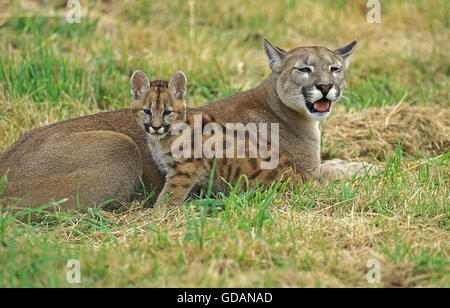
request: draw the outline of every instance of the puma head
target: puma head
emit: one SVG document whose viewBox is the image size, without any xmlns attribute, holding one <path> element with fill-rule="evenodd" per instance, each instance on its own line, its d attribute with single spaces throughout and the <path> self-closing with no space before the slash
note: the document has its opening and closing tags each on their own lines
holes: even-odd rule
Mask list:
<svg viewBox="0 0 450 308">
<path fill-rule="evenodd" d="M 276 87 L 277 93 L 283 103 L 290 108 L 300 113 L 306 114 L 314 120 L 320 121 L 328 117 L 332 109 L 332 105 L 342 97 L 342 94 L 346 87 L 345 72 L 350 63 L 350 57 L 356 44 L 356 41 L 333 51 L 326 48 L 317 46 L 311 47 L 299 47 L 289 51 L 285 51 L 264 39 L 263 45 L 269 60 L 269 65 L 272 71 L 276 81 Z"/>
<path fill-rule="evenodd" d="M 151 138 L 159 139 L 165 137 L 170 131 L 171 127 L 177 123 L 185 122 L 186 118 L 186 110 L 185 97 L 187 80 L 185 74 L 179 71 L 174 74 L 169 82 L 158 80 L 149 82 L 145 73 L 141 71 L 136 71 L 131 78 L 131 94 L 133 98 L 132 110 L 134 112 L 137 123 L 144 128 Z"/>
</svg>

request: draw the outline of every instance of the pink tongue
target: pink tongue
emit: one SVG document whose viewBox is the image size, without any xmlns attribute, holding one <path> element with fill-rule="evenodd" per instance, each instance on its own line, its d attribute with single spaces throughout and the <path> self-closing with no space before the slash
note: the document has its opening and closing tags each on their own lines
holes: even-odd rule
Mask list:
<svg viewBox="0 0 450 308">
<path fill-rule="evenodd" d="M 315 103 L 314 104 L 314 109 L 317 111 L 321 112 L 325 112 L 329 109 L 330 103 L 328 102 L 317 102 Z"/>
</svg>

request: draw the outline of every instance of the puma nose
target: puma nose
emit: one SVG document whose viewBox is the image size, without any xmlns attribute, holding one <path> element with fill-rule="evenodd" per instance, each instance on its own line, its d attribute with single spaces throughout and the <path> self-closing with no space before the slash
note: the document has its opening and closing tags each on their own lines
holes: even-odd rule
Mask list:
<svg viewBox="0 0 450 308">
<path fill-rule="evenodd" d="M 331 83 L 329 84 L 323 84 L 320 83 L 316 84 L 316 87 L 321 91 L 324 96 L 326 96 L 333 85 Z"/>
<path fill-rule="evenodd" d="M 154 125 L 151 126 L 152 128 L 153 129 L 156 131 L 157 131 L 163 126 L 152 126 Z"/>
</svg>

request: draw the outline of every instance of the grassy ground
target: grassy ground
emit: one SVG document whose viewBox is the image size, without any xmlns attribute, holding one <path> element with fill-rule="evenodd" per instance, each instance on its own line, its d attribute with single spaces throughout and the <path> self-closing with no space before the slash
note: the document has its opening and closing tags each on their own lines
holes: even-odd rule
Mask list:
<svg viewBox="0 0 450 308">
<path fill-rule="evenodd" d="M 266 191 L 255 189 L 248 193 L 203 200 L 175 208 L 141 209 L 138 202 L 129 205 L 129 210 L 118 214 L 96 211 L 57 214 L 55 222 L 21 223 L 5 213 L 0 213 L 0 286 L 87 286 L 217 287 L 354 286 L 402 286 L 413 287 L 450 286 L 450 254 L 449 123 L 450 9 L 448 1 L 381 1 L 381 24 L 368 24 L 366 1 L 257 1 L 160 1 L 106 1 L 81 1 L 82 17 L 80 24 L 67 24 L 65 1 L 14 1 L 0 4 L 0 151 L 5 151 L 24 131 L 57 121 L 129 105 L 129 74 L 136 69 L 144 69 L 153 79 L 168 79 L 175 70 L 182 69 L 189 76 L 188 105 L 198 106 L 256 85 L 269 71 L 261 43 L 263 35 L 286 49 L 301 45 L 322 45 L 335 49 L 357 38 L 359 44 L 348 73 L 349 91 L 340 106 L 323 126 L 334 130 L 324 134 L 324 156 L 355 160 L 369 160 L 385 170 L 378 175 L 345 182 L 315 183 L 302 187 L 276 186 Z M 383 124 L 398 111 L 399 103 L 422 108 L 413 122 L 400 117 L 394 129 L 410 130 L 412 138 L 381 143 L 390 133 L 386 126 L 377 131 L 370 125 L 361 129 L 380 144 L 376 155 L 371 151 L 354 151 L 355 144 L 373 144 L 365 138 L 356 138 L 348 123 L 355 114 L 384 114 Z M 66 265 L 69 259 L 78 259 L 81 265 L 81 285 L 70 285 L 66 279 Z M 380 261 L 381 283 L 369 284 L 365 277 L 371 268 L 366 264 L 371 258 Z M 431 119 L 427 122 L 419 119 L 426 114 Z M 426 142 L 438 135 L 439 141 Z M 435 119 L 442 125 L 431 126 Z M 433 127 L 427 136 L 421 133 Z"/>
</svg>

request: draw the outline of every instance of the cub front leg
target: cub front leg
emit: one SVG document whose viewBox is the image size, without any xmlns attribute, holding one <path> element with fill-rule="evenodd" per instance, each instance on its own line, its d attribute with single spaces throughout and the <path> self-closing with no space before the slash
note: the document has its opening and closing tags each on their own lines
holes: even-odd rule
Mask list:
<svg viewBox="0 0 450 308">
<path fill-rule="evenodd" d="M 188 195 L 197 183 L 202 179 L 203 171 L 201 167 L 191 164 L 187 164 L 179 167 L 170 171 L 166 178 L 166 182 L 157 200 L 156 204 L 159 205 L 165 201 L 176 204 L 180 204 L 186 199 Z"/>
<path fill-rule="evenodd" d="M 364 175 L 367 173 L 370 175 L 374 175 L 378 172 L 377 167 L 373 165 L 365 162 L 349 162 L 342 160 L 338 159 L 335 159 L 322 162 L 316 175 L 320 178 L 329 179 L 350 179 L 355 175 L 359 177 Z"/>
<path fill-rule="evenodd" d="M 187 197 L 190 192 L 194 186 L 195 182 L 191 179 L 180 177 L 172 176 L 174 177 L 168 177 L 164 187 L 159 196 L 157 200 L 156 204 L 159 205 L 165 201 L 176 204 L 181 204 Z"/>
</svg>

